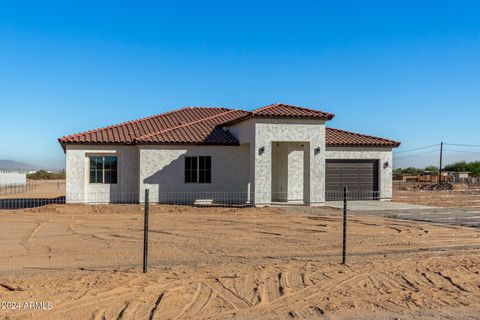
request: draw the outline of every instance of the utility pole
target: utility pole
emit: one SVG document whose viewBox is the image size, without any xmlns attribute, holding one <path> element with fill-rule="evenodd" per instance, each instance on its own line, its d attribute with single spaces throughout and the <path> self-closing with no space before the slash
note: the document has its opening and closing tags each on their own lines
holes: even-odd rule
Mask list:
<svg viewBox="0 0 480 320">
<path fill-rule="evenodd" d="M 443 152 L 443 142 L 441 142 L 440 147 L 440 156 L 439 173 L 439 179 L 438 183 L 441 184 L 442 172 L 442 168 Z"/>
</svg>

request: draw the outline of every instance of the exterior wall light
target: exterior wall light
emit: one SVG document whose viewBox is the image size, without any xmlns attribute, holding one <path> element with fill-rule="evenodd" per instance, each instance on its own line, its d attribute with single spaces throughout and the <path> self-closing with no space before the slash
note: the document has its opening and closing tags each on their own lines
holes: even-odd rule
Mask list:
<svg viewBox="0 0 480 320">
<path fill-rule="evenodd" d="M 265 151 L 265 147 L 263 146 L 259 148 L 258 153 L 260 155 L 262 155 Z"/>
<path fill-rule="evenodd" d="M 389 163 L 387 160 L 384 164 L 383 168 L 384 166 L 384 170 L 385 169 L 389 167 Z"/>
<path fill-rule="evenodd" d="M 320 147 L 316 147 L 315 149 L 314 147 L 314 154 L 316 155 L 320 154 L 320 149 L 321 151 Z"/>
</svg>

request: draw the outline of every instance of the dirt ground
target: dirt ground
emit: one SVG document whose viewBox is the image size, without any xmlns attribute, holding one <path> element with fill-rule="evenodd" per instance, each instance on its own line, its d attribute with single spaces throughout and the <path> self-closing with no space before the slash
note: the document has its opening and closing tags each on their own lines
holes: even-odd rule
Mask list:
<svg viewBox="0 0 480 320">
<path fill-rule="evenodd" d="M 275 208 L 196 208 L 185 206 L 152 206 L 150 217 L 150 271 L 145 275 L 141 273 L 143 229 L 142 205 L 52 205 L 33 209 L 1 211 L 0 234 L 0 301 L 19 302 L 22 308 L 15 310 L 0 309 L 0 316 L 5 319 L 279 319 L 311 318 L 328 319 L 443 319 L 447 317 L 458 319 L 478 319 L 480 306 L 480 229 L 357 215 L 352 215 L 348 224 L 347 265 L 341 265 L 341 211 L 327 208 L 303 210 Z M 45 310 L 25 310 L 23 302 L 44 302 Z"/>
<path fill-rule="evenodd" d="M 463 208 L 476 210 L 480 210 L 480 189 L 475 189 L 471 190 L 464 190 L 442 191 L 423 191 L 419 190 L 413 191 L 394 191 L 392 200 L 396 202 L 407 203 L 430 206 L 452 208 Z"/>
<path fill-rule="evenodd" d="M 12 188 L 5 190 L 3 188 L 0 192 L 0 199 L 28 198 L 54 198 L 62 196 L 65 196 L 65 180 L 30 180 L 28 190 L 24 191 L 20 188 Z"/>
</svg>

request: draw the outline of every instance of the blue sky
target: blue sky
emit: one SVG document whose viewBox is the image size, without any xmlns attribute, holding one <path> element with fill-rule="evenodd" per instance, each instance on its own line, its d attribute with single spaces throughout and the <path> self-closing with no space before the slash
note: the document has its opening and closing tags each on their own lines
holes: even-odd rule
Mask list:
<svg viewBox="0 0 480 320">
<path fill-rule="evenodd" d="M 320 109 L 337 114 L 329 126 L 392 138 L 403 142 L 399 151 L 435 144 L 442 140 L 453 143 L 479 144 L 480 94 L 480 1 L 200 1 L 57 1 L 14 1 L 0 4 L 0 108 L 2 116 L 0 135 L 0 159 L 10 159 L 58 168 L 64 166 L 64 154 L 56 139 L 61 136 L 191 105 L 221 106 L 250 109 L 275 102 L 281 102 Z M 398 154 L 396 166 L 436 164 L 437 154 L 417 151 Z M 446 151 L 446 161 L 480 159 L 480 148 L 459 146 L 448 149 L 467 152 Z"/>
</svg>

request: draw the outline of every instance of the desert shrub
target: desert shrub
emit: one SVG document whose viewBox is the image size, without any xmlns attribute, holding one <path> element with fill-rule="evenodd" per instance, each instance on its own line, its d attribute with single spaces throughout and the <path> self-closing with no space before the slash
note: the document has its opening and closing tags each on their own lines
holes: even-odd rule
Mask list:
<svg viewBox="0 0 480 320">
<path fill-rule="evenodd" d="M 445 170 L 449 171 L 460 172 L 469 172 L 473 176 L 480 176 L 480 161 L 469 162 L 461 161 L 462 162 L 457 162 L 445 166 Z"/>
<path fill-rule="evenodd" d="M 65 179 L 65 173 L 64 171 L 60 172 L 48 172 L 44 170 L 38 170 L 37 172 L 26 175 L 28 179 L 37 180 L 50 180 Z"/>
</svg>

